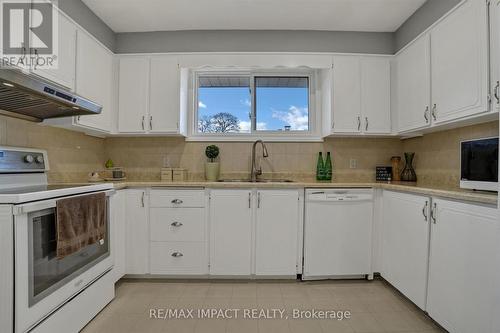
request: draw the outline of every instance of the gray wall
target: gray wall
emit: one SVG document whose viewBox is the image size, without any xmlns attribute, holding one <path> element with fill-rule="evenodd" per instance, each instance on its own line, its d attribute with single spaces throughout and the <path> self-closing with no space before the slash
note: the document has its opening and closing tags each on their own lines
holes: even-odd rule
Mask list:
<svg viewBox="0 0 500 333">
<path fill-rule="evenodd" d="M 441 17 L 458 4 L 462 0 L 427 0 L 427 2 L 421 7 L 395 32 L 394 37 L 395 51 L 398 51 Z"/>
<path fill-rule="evenodd" d="M 98 39 L 102 43 L 115 52 L 116 40 L 116 36 L 114 32 L 96 15 L 80 0 L 59 0 L 58 4 L 61 10 L 69 16 L 76 22 Z"/>
<path fill-rule="evenodd" d="M 159 32 L 125 33 L 117 33 L 116 53 L 179 52 L 300 52 L 334 52 L 388 54 L 392 54 L 394 50 L 394 43 L 393 33 L 347 32 L 315 31 L 280 31 L 238 30 L 234 31 L 214 30 L 210 31 L 181 31 Z"/>
</svg>

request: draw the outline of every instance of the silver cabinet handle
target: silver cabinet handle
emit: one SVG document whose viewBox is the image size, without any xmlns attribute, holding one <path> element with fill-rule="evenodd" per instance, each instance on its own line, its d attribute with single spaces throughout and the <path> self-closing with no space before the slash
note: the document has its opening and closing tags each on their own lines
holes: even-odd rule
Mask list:
<svg viewBox="0 0 500 333">
<path fill-rule="evenodd" d="M 260 208 L 261 198 L 261 194 L 259 191 L 257 194 L 257 208 Z"/>
<path fill-rule="evenodd" d="M 183 255 L 182 253 L 177 251 L 177 252 L 172 253 L 171 256 L 176 258 L 184 256 Z"/>
<path fill-rule="evenodd" d="M 368 131 L 369 126 L 369 122 L 368 117 L 365 117 L 365 121 L 366 123 L 365 127 L 365 131 Z"/>
<path fill-rule="evenodd" d="M 426 200 L 425 205 L 422 210 L 422 213 L 424 217 L 425 221 L 428 221 L 427 211 L 428 205 L 428 200 L 427 202 Z"/>
<path fill-rule="evenodd" d="M 434 104 L 432 110 L 432 116 L 434 120 L 437 120 L 436 112 L 437 108 L 437 106 L 438 105 Z"/>
<path fill-rule="evenodd" d="M 430 217 L 434 225 L 435 223 L 436 225 L 436 215 L 437 205 L 438 204 L 434 203 L 432 209 L 431 207 Z"/>
<path fill-rule="evenodd" d="M 361 120 L 360 116 L 357 117 L 358 127 L 358 131 L 360 131 L 361 127 Z"/>
<path fill-rule="evenodd" d="M 171 226 L 177 227 L 181 227 L 183 224 L 180 222 L 176 221 L 172 223 L 171 222 Z"/>
<path fill-rule="evenodd" d="M 142 130 L 145 130 L 145 116 L 142 116 L 142 120 L 141 124 L 142 126 Z"/>
<path fill-rule="evenodd" d="M 499 103 L 500 105 L 500 96 L 499 92 L 500 86 L 500 81 L 498 81 L 497 80 L 496 85 L 494 89 L 494 95 L 498 105 Z"/>
<path fill-rule="evenodd" d="M 251 194 L 249 191 L 248 196 L 248 207 L 250 210 L 251 206 Z"/>
<path fill-rule="evenodd" d="M 183 201 L 179 199 L 175 199 L 171 201 L 171 203 L 176 204 L 182 204 L 183 202 Z"/>
<path fill-rule="evenodd" d="M 427 124 L 429 121 L 429 106 L 426 106 L 424 113 L 424 117 Z"/>
<path fill-rule="evenodd" d="M 142 192 L 141 199 L 141 206 L 144 207 L 145 207 L 145 192 Z"/>
<path fill-rule="evenodd" d="M 154 117 L 150 116 L 149 123 L 150 130 L 152 130 L 152 122 L 153 118 Z"/>
</svg>

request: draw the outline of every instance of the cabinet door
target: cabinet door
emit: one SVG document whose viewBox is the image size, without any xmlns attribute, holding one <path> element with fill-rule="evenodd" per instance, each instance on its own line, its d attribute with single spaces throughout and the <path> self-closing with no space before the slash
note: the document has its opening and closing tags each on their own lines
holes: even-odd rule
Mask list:
<svg viewBox="0 0 500 333">
<path fill-rule="evenodd" d="M 500 111 L 500 0 L 498 0 L 491 3 L 490 14 L 490 46 L 491 76 L 491 94 L 493 102 L 494 111 Z"/>
<path fill-rule="evenodd" d="M 57 69 L 34 69 L 32 73 L 43 77 L 67 88 L 74 90 L 75 86 L 76 58 L 76 40 L 77 28 L 63 15 L 59 13 L 58 28 L 58 46 Z"/>
<path fill-rule="evenodd" d="M 497 288 L 498 259 L 499 261 L 498 244 L 500 237 L 500 229 L 497 209 L 488 207 L 439 199 L 433 199 L 434 215 L 431 231 L 429 282 L 427 309 L 430 316 L 450 332 L 499 332 L 493 328 L 493 322 L 498 314 L 495 310 Z"/>
<path fill-rule="evenodd" d="M 210 245 L 211 249 L 210 258 L 210 274 L 215 275 L 251 275 L 252 245 L 252 192 L 248 190 L 213 190 L 210 196 L 210 226 L 211 230 Z"/>
<path fill-rule="evenodd" d="M 391 88 L 390 73 L 390 58 L 384 57 L 363 57 L 361 60 L 361 99 L 362 129 L 364 133 L 383 134 L 391 134 L 391 99 L 390 92 Z"/>
<path fill-rule="evenodd" d="M 152 133 L 177 133 L 179 129 L 180 101 L 180 73 L 178 65 L 177 57 L 169 56 L 156 56 L 151 58 L 150 84 L 149 99 L 149 131 Z"/>
<path fill-rule="evenodd" d="M 84 31 L 78 30 L 77 35 L 76 82 L 76 92 L 80 95 L 102 105 L 102 112 L 97 115 L 77 116 L 77 123 L 90 128 L 106 132 L 110 132 L 112 128 L 112 121 L 114 113 L 113 104 L 113 54 L 102 46 Z"/>
<path fill-rule="evenodd" d="M 145 190 L 137 189 L 130 189 L 126 191 L 126 247 L 125 251 L 126 261 L 126 265 L 125 270 L 126 274 L 146 274 L 149 270 L 148 260 L 149 256 L 148 251 L 149 246 L 148 225 L 147 195 Z"/>
<path fill-rule="evenodd" d="M 110 200 L 112 221 L 112 226 L 111 233 L 112 237 L 111 241 L 111 253 L 114 261 L 112 273 L 115 282 L 119 280 L 125 273 L 125 267 L 126 221 L 126 208 L 125 210 L 126 199 L 125 190 L 120 190 L 115 193 Z"/>
<path fill-rule="evenodd" d="M 144 56 L 134 56 L 130 57 L 121 57 L 119 65 L 119 89 L 118 130 L 122 133 L 138 133 L 145 132 L 149 127 L 149 119 L 147 119 L 148 99 L 149 58 Z"/>
<path fill-rule="evenodd" d="M 422 128 L 430 126 L 431 120 L 430 107 L 430 42 L 429 35 L 424 35 L 416 40 L 399 54 L 396 56 L 397 98 L 398 132 L 403 132 Z"/>
<path fill-rule="evenodd" d="M 262 190 L 257 192 L 256 231 L 256 275 L 273 275 L 275 276 L 296 275 L 297 271 L 298 226 L 299 222 L 299 196 L 297 190 Z"/>
<path fill-rule="evenodd" d="M 360 61 L 359 57 L 353 56 L 335 56 L 333 62 L 333 122 L 333 133 L 359 133 L 361 130 L 361 88 Z"/>
<path fill-rule="evenodd" d="M 488 33 L 487 6 L 486 1 L 474 0 L 464 2 L 459 8 L 448 16 L 431 31 L 432 100 L 433 118 L 435 124 L 456 119 L 487 111 L 489 106 L 488 101 L 488 44 L 487 39 Z"/>
<path fill-rule="evenodd" d="M 419 307 L 425 310 L 426 302 L 429 246 L 429 232 L 430 228 L 429 215 L 430 199 L 426 197 L 397 192 L 383 191 L 383 230 L 382 247 L 383 277 Z"/>
</svg>

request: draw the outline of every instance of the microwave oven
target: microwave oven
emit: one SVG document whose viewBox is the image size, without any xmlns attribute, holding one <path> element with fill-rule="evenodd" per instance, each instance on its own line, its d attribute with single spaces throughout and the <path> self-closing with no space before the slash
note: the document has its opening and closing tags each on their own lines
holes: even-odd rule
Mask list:
<svg viewBox="0 0 500 333">
<path fill-rule="evenodd" d="M 498 191 L 498 160 L 499 154 L 498 150 L 499 138 L 497 137 L 471 140 L 461 142 L 460 153 L 461 151 L 461 170 L 460 187 L 468 189 L 492 191 Z"/>
</svg>

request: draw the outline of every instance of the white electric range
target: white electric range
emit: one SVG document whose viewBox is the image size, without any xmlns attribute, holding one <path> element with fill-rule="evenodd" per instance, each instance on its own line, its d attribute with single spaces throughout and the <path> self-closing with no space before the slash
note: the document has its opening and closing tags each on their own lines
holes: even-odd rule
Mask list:
<svg viewBox="0 0 500 333">
<path fill-rule="evenodd" d="M 77 332 L 114 297 L 113 283 L 105 282 L 107 273 L 112 269 L 113 263 L 110 248 L 110 198 L 114 192 L 112 184 L 92 184 L 75 186 L 67 185 L 49 185 L 46 180 L 49 167 L 47 152 L 43 150 L 11 147 L 0 147 L 0 263 L 3 267 L 0 271 L 0 310 L 0 326 L 3 332 L 48 332 L 62 329 L 66 332 Z M 106 236 L 101 241 L 86 246 L 78 251 L 63 258 L 56 257 L 57 236 L 57 222 L 56 205 L 58 200 L 65 198 L 73 198 L 101 192 L 106 193 L 107 229 Z M 68 311 L 74 314 L 68 318 Z"/>
</svg>

